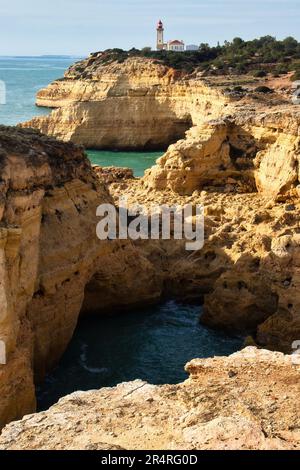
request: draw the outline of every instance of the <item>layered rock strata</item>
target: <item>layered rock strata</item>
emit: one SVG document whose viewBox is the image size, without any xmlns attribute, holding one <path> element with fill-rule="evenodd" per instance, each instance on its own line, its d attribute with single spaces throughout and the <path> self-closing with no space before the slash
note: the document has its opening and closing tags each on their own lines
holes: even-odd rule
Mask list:
<svg viewBox="0 0 300 470">
<path fill-rule="evenodd" d="M 55 81 L 37 94 L 37 105 L 59 108 L 47 116 L 35 118 L 23 125 L 36 128 L 47 134 L 66 141 L 72 141 L 90 148 L 139 150 L 144 149 L 149 150 L 166 148 L 169 144 L 183 137 L 190 127 L 201 122 L 206 118 L 220 116 L 229 100 L 219 90 L 208 86 L 203 81 L 187 80 L 175 71 L 150 59 L 132 58 L 122 63 L 115 62 L 107 64 L 95 60 L 90 63 L 86 60 L 69 69 L 62 80 Z"/>
</svg>

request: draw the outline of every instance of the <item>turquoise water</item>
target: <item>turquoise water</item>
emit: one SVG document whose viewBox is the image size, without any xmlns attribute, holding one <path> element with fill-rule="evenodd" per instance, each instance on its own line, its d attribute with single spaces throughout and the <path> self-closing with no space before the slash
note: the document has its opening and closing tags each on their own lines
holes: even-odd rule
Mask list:
<svg viewBox="0 0 300 470">
<path fill-rule="evenodd" d="M 193 358 L 217 355 L 228 355 L 240 349 L 242 345 L 242 338 L 232 337 L 209 329 L 199 324 L 199 317 L 201 313 L 201 307 L 193 305 L 187 305 L 170 301 L 161 305 L 111 317 L 94 317 L 86 318 L 81 321 L 69 346 L 59 365 L 37 390 L 38 406 L 40 410 L 46 409 L 63 396 L 77 390 L 88 390 L 115 385 L 122 382 L 138 379 L 142 379 L 154 384 L 179 383 L 187 378 L 184 368 L 185 364 Z"/>
<path fill-rule="evenodd" d="M 26 58 L 0 57 L 0 80 L 4 82 L 6 86 L 6 105 L 0 105 L 0 124 L 11 125 L 15 125 L 23 121 L 29 120 L 35 116 L 49 114 L 49 109 L 35 106 L 35 97 L 38 90 L 46 86 L 54 80 L 63 76 L 65 70 L 77 59 L 71 58 L 51 58 L 47 57 L 41 58 L 28 57 Z M 92 162 L 104 166 L 115 166 L 128 167 L 134 169 L 134 175 L 138 177 L 143 176 L 144 170 L 151 167 L 155 162 L 157 158 L 161 156 L 164 152 L 119 152 L 97 151 L 91 150 L 87 152 Z"/>
<path fill-rule="evenodd" d="M 6 86 L 6 105 L 0 105 L 0 124 L 14 125 L 38 115 L 44 115 L 49 113 L 49 109 L 37 107 L 35 105 L 35 96 L 37 91 L 46 86 L 55 79 L 62 77 L 65 71 L 75 60 L 72 58 L 20 58 L 0 57 L 0 80 L 4 82 Z"/>
<path fill-rule="evenodd" d="M 163 152 L 120 152 L 102 151 L 88 150 L 87 153 L 92 163 L 97 164 L 101 166 L 111 166 L 128 167 L 133 169 L 135 177 L 139 177 L 144 175 L 144 171 L 154 165 L 157 159 L 162 156 Z"/>
</svg>

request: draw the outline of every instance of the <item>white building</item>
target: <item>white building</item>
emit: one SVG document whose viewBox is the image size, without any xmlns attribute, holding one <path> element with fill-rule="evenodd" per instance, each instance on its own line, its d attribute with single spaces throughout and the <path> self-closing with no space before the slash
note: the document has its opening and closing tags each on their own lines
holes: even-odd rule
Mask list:
<svg viewBox="0 0 300 470">
<path fill-rule="evenodd" d="M 186 47 L 186 51 L 197 51 L 199 50 L 199 46 L 195 45 L 187 45 Z"/>
<path fill-rule="evenodd" d="M 169 41 L 166 44 L 164 41 L 164 26 L 161 20 L 159 20 L 156 30 L 157 32 L 157 49 L 158 51 L 163 50 L 165 50 L 177 52 L 184 52 L 185 50 L 185 45 L 183 41 L 179 40 L 175 40 Z"/>
<path fill-rule="evenodd" d="M 167 43 L 167 50 L 169 51 L 180 52 L 184 52 L 185 50 L 185 45 L 183 41 L 177 40 L 172 40 Z"/>
</svg>

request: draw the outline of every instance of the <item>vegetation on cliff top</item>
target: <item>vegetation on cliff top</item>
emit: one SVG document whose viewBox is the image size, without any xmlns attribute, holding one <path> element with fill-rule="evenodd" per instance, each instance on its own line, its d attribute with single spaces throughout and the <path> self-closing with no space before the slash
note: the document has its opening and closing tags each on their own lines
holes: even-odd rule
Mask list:
<svg viewBox="0 0 300 470">
<path fill-rule="evenodd" d="M 119 49 L 110 49 L 103 52 L 95 52 L 85 61 L 76 64 L 69 69 L 73 74 L 86 73 L 88 68 L 91 66 L 108 64 L 115 61 L 122 64 L 127 58 L 136 57 L 140 57 L 151 58 L 164 65 L 190 73 L 196 70 L 208 75 L 223 75 L 229 73 L 239 74 L 250 73 L 256 76 L 261 77 L 270 72 L 276 75 L 278 75 L 292 71 L 296 71 L 295 78 L 300 80 L 300 44 L 296 39 L 289 37 L 283 40 L 278 40 L 271 36 L 265 36 L 255 40 L 245 41 L 240 38 L 236 38 L 229 42 L 225 41 L 224 45 L 210 46 L 207 44 L 201 44 L 198 51 L 189 51 L 179 53 L 170 51 L 153 51 L 149 48 L 145 48 L 141 50 L 133 49 L 126 51 Z"/>
</svg>

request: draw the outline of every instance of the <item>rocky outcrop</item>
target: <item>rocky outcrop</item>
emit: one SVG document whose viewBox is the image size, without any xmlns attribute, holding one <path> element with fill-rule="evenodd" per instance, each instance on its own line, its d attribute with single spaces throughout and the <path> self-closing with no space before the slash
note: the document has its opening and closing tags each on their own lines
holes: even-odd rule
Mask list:
<svg viewBox="0 0 300 470">
<path fill-rule="evenodd" d="M 296 189 L 299 184 L 299 127 L 300 119 L 299 106 L 288 105 L 287 96 L 283 97 L 275 93 L 266 99 L 252 93 L 235 98 L 227 91 L 234 86 L 234 77 L 214 80 L 177 71 L 151 59 L 136 57 L 119 60 L 105 53 L 97 53 L 71 67 L 63 79 L 55 81 L 37 94 L 37 105 L 59 108 L 50 115 L 36 118 L 22 126 L 38 128 L 47 134 L 95 148 L 144 149 L 164 148 L 173 143 L 144 180 L 147 187 L 156 190 L 169 189 L 183 195 L 191 195 L 193 191 L 213 187 L 226 192 L 235 191 L 242 193 L 258 191 L 273 197 Z M 240 81 L 247 82 L 247 77 L 239 77 Z M 251 83 L 249 89 L 258 85 Z"/>
<path fill-rule="evenodd" d="M 254 115 L 251 120 L 247 118 L 245 124 L 248 129 L 251 125 L 253 136 L 266 144 L 264 147 L 257 155 L 255 161 L 255 174 L 256 184 L 258 191 L 266 193 L 273 197 L 290 191 L 297 187 L 299 183 L 299 175 L 300 141 L 299 129 L 300 123 L 300 113 L 298 107 L 294 110 L 286 109 L 269 113 Z"/>
<path fill-rule="evenodd" d="M 104 184 L 108 184 L 109 185 L 114 182 L 119 182 L 123 180 L 133 179 L 134 177 L 133 170 L 129 168 L 112 167 L 101 167 L 97 165 L 93 165 L 93 169 L 99 178 Z"/>
<path fill-rule="evenodd" d="M 152 250 L 154 242 L 144 242 L 143 251 L 156 264 L 158 272 L 164 272 L 164 288 L 166 293 L 173 297 L 196 299 L 202 298 L 204 302 L 204 313 L 200 320 L 210 326 L 251 335 L 254 341 L 261 346 L 290 353 L 292 348 L 292 343 L 300 338 L 299 293 L 299 221 L 300 205 L 298 197 L 282 195 L 273 201 L 267 193 L 241 193 L 233 188 L 227 193 L 222 187 L 211 187 L 201 191 L 194 191 L 191 196 L 184 196 L 170 190 L 155 190 L 147 185 L 147 175 L 144 179 L 111 184 L 109 188 L 117 204 L 120 195 L 127 196 L 129 206 L 138 202 L 146 207 L 156 204 L 179 205 L 183 206 L 188 203 L 203 205 L 205 212 L 205 243 L 202 251 L 186 252 L 184 244 L 176 240 L 160 242 L 156 252 Z"/>
<path fill-rule="evenodd" d="M 54 82 L 46 88 L 38 92 L 37 105 L 59 108 L 48 116 L 35 118 L 23 125 L 39 129 L 46 134 L 57 137 L 65 141 L 72 141 L 90 148 L 113 149 L 161 149 L 183 137 L 190 127 L 201 122 L 206 118 L 220 116 L 228 102 L 227 98 L 219 91 L 198 80 L 187 80 L 177 72 L 151 59 L 131 58 L 121 63 L 116 62 L 108 63 L 104 62 L 99 52 L 99 57 L 83 61 L 70 68 L 65 74 L 65 78 Z"/>
<path fill-rule="evenodd" d="M 94 309 L 112 308 L 120 297 L 118 282 L 131 289 L 131 294 L 123 297 L 123 304 L 152 301 L 160 297 L 161 289 L 155 277 L 155 270 L 144 256 L 128 242 L 99 241 L 96 235 L 96 208 L 100 203 L 112 201 L 104 185 L 100 183 L 82 149 L 70 144 L 65 144 L 31 131 L 0 127 L 0 162 L 1 166 L 0 207 L 1 226 L 0 231 L 0 294 L 1 298 L 0 339 L 5 345 L 7 363 L 0 366 L 0 425 L 34 410 L 35 404 L 33 376 L 39 378 L 58 361 L 72 337 L 85 296 L 85 290 L 94 277 L 98 279 L 98 303 L 93 305 Z M 141 283 L 132 291 L 132 280 L 139 272 Z M 131 257 L 135 263 L 128 263 L 126 271 L 124 267 Z"/>
<path fill-rule="evenodd" d="M 299 169 L 300 139 L 299 135 L 300 113 L 285 110 L 275 111 L 269 110 L 264 113 L 257 112 L 237 113 L 233 116 L 217 121 L 209 121 L 190 130 L 187 134 L 186 138 L 169 147 L 165 155 L 158 160 L 157 165 L 149 170 L 144 180 L 147 187 L 160 190 L 166 187 L 180 194 L 191 194 L 196 190 L 210 188 L 220 189 L 226 192 L 236 191 L 242 193 L 253 191 L 258 191 L 272 197 L 285 193 L 297 188 L 299 181 Z"/>
<path fill-rule="evenodd" d="M 299 390 L 300 371 L 299 366 L 293 364 L 292 357 L 253 348 L 248 348 L 227 358 L 220 357 L 206 360 L 195 359 L 185 367 L 191 378 L 182 384 L 174 385 L 153 386 L 141 381 L 121 384 L 114 388 L 105 388 L 98 391 L 77 392 L 62 399 L 46 412 L 27 416 L 21 421 L 10 424 L 3 431 L 0 438 L 0 450 L 42 449 L 125 450 L 166 450 L 212 450 L 295 450 L 300 448 L 299 412 Z"/>
<path fill-rule="evenodd" d="M 91 188 L 94 183 L 93 175 L 88 172 L 89 165 L 82 152 L 71 145 L 65 146 L 52 140 L 43 138 L 32 132 L 19 131 L 9 128 L 1 128 L 0 134 L 1 156 L 1 311 L 0 336 L 6 347 L 6 365 L 1 366 L 1 395 L 5 397 L 0 406 L 0 424 L 23 414 L 30 409 L 34 410 L 33 363 L 40 369 L 57 360 L 72 335 L 76 322 L 75 316 L 79 311 L 82 300 L 79 289 L 78 295 L 67 295 L 67 284 L 81 284 L 82 278 L 74 273 L 83 268 L 84 249 L 80 240 L 82 235 L 86 233 L 86 215 L 79 215 L 75 206 L 91 199 L 96 203 L 99 194 Z M 61 228 L 64 222 L 69 235 L 61 236 Z M 64 262 L 58 265 L 57 261 L 63 254 Z"/>
<path fill-rule="evenodd" d="M 240 192 L 254 191 L 255 185 L 253 170 L 253 159 L 259 147 L 254 138 L 243 129 L 227 119 L 202 124 L 193 128 L 188 132 L 186 138 L 169 147 L 168 151 L 157 161 L 157 165 L 151 168 L 144 177 L 145 187 L 161 190 L 167 188 L 184 195 L 190 195 L 195 191 L 211 186 L 217 188 L 223 188 L 230 191 L 234 184 Z"/>
</svg>

